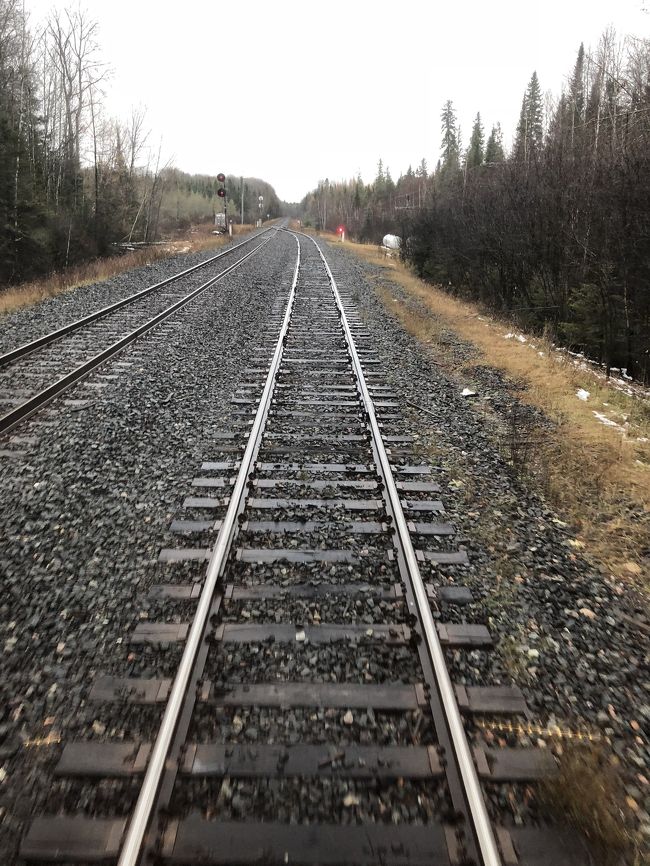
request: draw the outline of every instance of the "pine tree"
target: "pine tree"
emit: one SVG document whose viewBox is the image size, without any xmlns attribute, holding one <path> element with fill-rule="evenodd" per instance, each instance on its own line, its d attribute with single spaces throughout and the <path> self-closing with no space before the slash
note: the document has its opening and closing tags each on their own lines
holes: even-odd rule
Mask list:
<svg viewBox="0 0 650 866">
<path fill-rule="evenodd" d="M 584 73 L 584 46 L 581 42 L 569 88 L 569 100 L 572 111 L 572 115 L 573 127 L 578 124 L 584 122 L 585 100 Z"/>
<path fill-rule="evenodd" d="M 501 127 L 499 123 L 493 126 L 485 148 L 485 163 L 488 164 L 503 162 L 505 158 L 503 146 L 503 139 Z"/>
<path fill-rule="evenodd" d="M 421 162 L 416 171 L 416 176 L 427 179 L 428 175 L 428 169 L 426 159 L 422 158 Z"/>
<path fill-rule="evenodd" d="M 484 134 L 483 127 L 481 122 L 480 113 L 477 113 L 473 127 L 469 145 L 466 156 L 466 167 L 469 169 L 482 165 L 484 157 Z"/>
<path fill-rule="evenodd" d="M 456 113 L 451 100 L 448 100 L 444 106 L 441 115 L 441 131 L 443 136 L 441 141 L 442 159 L 442 168 L 445 170 L 451 170 L 459 167 L 459 134 L 457 128 Z"/>
<path fill-rule="evenodd" d="M 377 200 L 381 199 L 384 196 L 386 188 L 386 176 L 383 164 L 383 160 L 379 159 L 376 178 L 373 185 L 374 189 L 374 195 Z"/>
<path fill-rule="evenodd" d="M 358 177 L 355 183 L 353 201 L 353 207 L 357 213 L 361 207 L 361 191 L 363 184 L 360 177 Z"/>
<path fill-rule="evenodd" d="M 386 186 L 386 190 L 390 191 L 394 190 L 395 185 L 391 175 L 390 169 L 387 165 L 385 178 Z"/>
<path fill-rule="evenodd" d="M 514 147 L 514 155 L 519 160 L 527 163 L 534 152 L 539 152 L 543 140 L 542 107 L 541 92 L 537 73 L 533 72 L 523 98 Z"/>
</svg>

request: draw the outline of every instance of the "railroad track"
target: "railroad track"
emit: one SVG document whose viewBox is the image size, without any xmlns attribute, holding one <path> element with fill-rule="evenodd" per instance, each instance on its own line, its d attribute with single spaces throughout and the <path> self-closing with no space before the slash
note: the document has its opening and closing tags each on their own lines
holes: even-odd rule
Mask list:
<svg viewBox="0 0 650 866">
<path fill-rule="evenodd" d="M 88 698 L 124 714 L 128 737 L 116 739 L 100 729 L 94 739 L 65 743 L 55 773 L 60 781 L 52 813 L 33 819 L 19 852 L 25 861 L 205 864 L 450 864 L 581 866 L 589 862 L 579 843 L 552 830 L 505 828 L 485 790 L 494 784 L 532 782 L 552 771 L 553 757 L 536 749 L 492 748 L 467 738 L 473 719 L 526 716 L 526 704 L 518 688 L 454 686 L 447 671 L 445 652 L 489 649 L 494 639 L 484 626 L 465 622 L 462 606 L 472 599 L 461 578 L 467 554 L 455 545 L 453 528 L 444 521 L 437 469 L 418 456 L 411 437 L 404 434 L 398 395 L 387 386 L 370 337 L 312 238 L 295 235 L 298 249 L 294 280 L 285 311 L 272 318 L 233 401 L 233 424 L 210 447 L 182 514 L 170 527 L 185 541 L 160 552 L 161 581 L 150 589 L 161 619 L 142 621 L 128 639 L 132 671 L 165 671 L 170 651 L 175 668 L 166 676 L 99 676 Z"/>
<path fill-rule="evenodd" d="M 267 229 L 194 266 L 0 356 L 0 434 L 8 432 L 146 332 L 170 317 L 179 309 L 213 285 L 265 246 L 277 229 Z M 205 279 L 205 270 L 218 267 L 218 272 Z"/>
</svg>

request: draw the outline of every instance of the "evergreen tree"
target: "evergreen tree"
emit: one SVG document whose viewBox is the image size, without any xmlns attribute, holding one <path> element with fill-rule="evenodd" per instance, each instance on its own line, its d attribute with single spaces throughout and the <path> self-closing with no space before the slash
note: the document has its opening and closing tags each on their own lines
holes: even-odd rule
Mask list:
<svg viewBox="0 0 650 866">
<path fill-rule="evenodd" d="M 380 157 L 378 164 L 377 175 L 374 182 L 374 191 L 377 199 L 383 199 L 386 189 L 386 176 L 383 165 L 383 161 Z"/>
<path fill-rule="evenodd" d="M 443 108 L 441 115 L 441 125 L 442 139 L 441 143 L 442 157 L 442 168 L 446 171 L 458 168 L 459 164 L 459 133 L 457 126 L 456 113 L 451 100 L 447 100 Z"/>
<path fill-rule="evenodd" d="M 569 102 L 572 112 L 572 127 L 584 121 L 585 103 L 584 70 L 584 46 L 581 42 L 569 88 Z"/>
<path fill-rule="evenodd" d="M 363 185 L 361 178 L 357 177 L 354 188 L 353 203 L 354 209 L 357 215 L 362 203 L 361 192 Z"/>
<path fill-rule="evenodd" d="M 422 158 L 421 162 L 415 172 L 418 177 L 426 179 L 428 176 L 428 169 L 426 159 Z"/>
<path fill-rule="evenodd" d="M 466 156 L 466 166 L 469 169 L 482 165 L 484 158 L 484 134 L 483 127 L 481 122 L 480 113 L 477 113 L 473 127 L 469 145 Z"/>
<path fill-rule="evenodd" d="M 514 154 L 517 160 L 527 163 L 534 152 L 539 152 L 542 144 L 543 134 L 541 90 L 536 72 L 533 72 L 522 101 L 522 105 L 515 139 Z"/>
<path fill-rule="evenodd" d="M 501 127 L 499 123 L 493 126 L 485 148 L 485 164 L 503 162 L 505 158 L 503 146 L 503 139 Z"/>
</svg>

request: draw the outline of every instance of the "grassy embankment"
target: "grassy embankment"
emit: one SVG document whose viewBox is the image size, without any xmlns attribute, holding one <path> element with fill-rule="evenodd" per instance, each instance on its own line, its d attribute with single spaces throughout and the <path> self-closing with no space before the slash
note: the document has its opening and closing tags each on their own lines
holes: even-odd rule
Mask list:
<svg viewBox="0 0 650 866">
<path fill-rule="evenodd" d="M 99 258 L 49 275 L 38 280 L 4 288 L 0 286 L 0 315 L 18 309 L 81 286 L 105 280 L 113 276 L 177 254 L 217 249 L 226 243 L 227 235 L 212 235 L 213 225 L 209 223 L 191 228 L 183 234 L 160 245 L 147 247 L 108 258 Z M 251 225 L 233 225 L 234 236 L 253 230 Z"/>
<path fill-rule="evenodd" d="M 605 381 L 599 370 L 582 369 L 569 357 L 537 337 L 525 335 L 526 342 L 504 336 L 513 330 L 512 324 L 481 311 L 476 305 L 460 301 L 415 277 L 398 259 L 386 259 L 376 246 L 346 243 L 346 247 L 366 261 L 383 269 L 375 282 L 379 297 L 405 328 L 427 346 L 437 364 L 463 386 L 471 383 L 471 369 L 482 364 L 499 370 L 524 389 L 517 397 L 535 406 L 556 422 L 553 433 L 513 429 L 513 435 L 527 442 L 522 471 L 541 491 L 576 532 L 575 546 L 602 564 L 616 579 L 624 579 L 648 591 L 650 587 L 648 539 L 650 535 L 650 392 L 630 396 Z M 469 363 L 455 361 L 452 351 L 445 346 L 444 333 L 450 331 L 474 346 L 480 355 Z M 390 282 L 397 283 L 422 305 L 416 310 L 394 297 Z M 508 436 L 500 440 L 509 458 L 515 453 Z M 593 413 L 597 412 L 620 426 L 608 427 Z M 577 397 L 578 388 L 590 392 L 586 402 Z M 473 404 L 477 411 L 488 411 L 479 400 Z"/>
</svg>

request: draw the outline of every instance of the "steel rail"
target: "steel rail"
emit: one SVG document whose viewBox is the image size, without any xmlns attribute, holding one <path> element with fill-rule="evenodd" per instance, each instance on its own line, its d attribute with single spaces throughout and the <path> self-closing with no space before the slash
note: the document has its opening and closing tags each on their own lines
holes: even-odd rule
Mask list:
<svg viewBox="0 0 650 866">
<path fill-rule="evenodd" d="M 235 532 L 240 503 L 245 493 L 264 427 L 284 349 L 284 343 L 293 308 L 300 264 L 300 245 L 296 237 L 298 254 L 285 314 L 258 407 L 224 519 L 209 560 L 204 583 L 197 608 L 159 730 L 151 753 L 143 782 L 120 853 L 118 866 L 137 866 L 154 809 L 157 795 L 166 766 L 168 755 L 183 706 L 194 663 L 209 616 L 217 584 L 227 559 Z"/>
<path fill-rule="evenodd" d="M 116 354 L 139 337 L 173 314 L 235 269 L 270 241 L 270 236 L 263 241 L 219 274 L 209 280 L 119 340 L 81 365 L 0 418 L 0 434 L 8 432 L 18 424 L 25 420 L 64 391 L 85 377 L 97 367 Z"/>
<path fill-rule="evenodd" d="M 393 510 L 398 536 L 403 549 L 428 650 L 437 680 L 437 685 L 447 720 L 448 727 L 464 787 L 474 832 L 485 866 L 503 866 L 488 814 L 460 713 L 426 592 L 396 485 L 360 360 L 333 274 L 317 241 L 308 235 L 303 235 L 315 245 L 326 269 L 341 320 L 353 366 L 359 383 L 370 429 L 380 461 L 386 489 Z"/>
<path fill-rule="evenodd" d="M 5 365 L 61 338 L 66 335 L 87 325 L 106 315 L 132 303 L 161 288 L 210 264 L 258 238 L 262 234 L 273 229 L 268 228 L 206 260 L 164 280 L 96 311 L 32 341 L 0 355 L 0 367 Z"/>
</svg>

